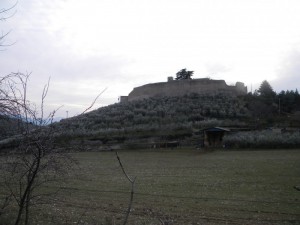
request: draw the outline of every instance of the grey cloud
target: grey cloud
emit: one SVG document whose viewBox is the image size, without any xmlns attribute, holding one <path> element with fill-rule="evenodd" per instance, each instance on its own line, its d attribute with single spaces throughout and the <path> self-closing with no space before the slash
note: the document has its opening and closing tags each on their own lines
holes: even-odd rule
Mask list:
<svg viewBox="0 0 300 225">
<path fill-rule="evenodd" d="M 19 12 L 12 18 L 4 23 L 4 29 L 9 30 L 10 26 L 13 30 L 9 37 L 8 41 L 16 41 L 16 44 L 12 46 L 5 52 L 0 52 L 0 54 L 4 56 L 1 60 L 0 65 L 0 74 L 3 75 L 13 72 L 19 71 L 26 72 L 32 72 L 40 78 L 54 76 L 60 80 L 71 80 L 90 79 L 100 79 L 108 83 L 118 76 L 123 77 L 122 71 L 124 66 L 130 65 L 130 61 L 120 56 L 106 55 L 102 54 L 86 57 L 79 53 L 75 54 L 66 44 L 61 42 L 62 40 L 60 32 L 54 33 L 48 33 L 45 28 L 49 25 L 49 13 L 55 16 L 55 10 L 61 3 L 57 0 L 47 3 L 41 2 L 37 0 L 32 0 L 25 4 L 18 4 L 15 9 Z M 81 47 L 84 51 L 85 46 Z"/>
<path fill-rule="evenodd" d="M 106 86 L 110 89 L 98 100 L 101 104 L 106 105 L 117 101 L 117 96 L 122 94 L 121 92 L 123 87 L 119 84 L 125 86 L 131 81 L 127 79 L 127 75 L 123 72 L 124 68 L 133 62 L 121 56 L 103 55 L 84 56 L 79 54 L 75 54 L 67 47 L 63 47 L 59 45 L 59 36 L 52 36 L 42 30 L 27 30 L 31 33 L 30 38 L 22 32 L 15 31 L 14 36 L 18 38 L 16 44 L 10 47 L 4 52 L 0 52 L 3 57 L 0 62 L 0 77 L 13 72 L 32 73 L 30 80 L 30 92 L 31 100 L 35 102 L 40 101 L 41 91 L 50 76 L 51 78 L 50 88 L 47 100 L 47 104 L 65 105 L 65 109 L 76 112 L 83 111 L 71 105 L 81 105 L 83 109 L 89 105 L 93 100 Z M 105 94 L 113 92 L 112 97 Z M 118 84 L 118 90 L 114 87 Z"/>
<path fill-rule="evenodd" d="M 39 73 L 39 76 L 56 76 L 60 79 L 65 80 L 71 79 L 75 80 L 85 78 L 85 79 L 92 78 L 97 78 L 102 79 L 105 81 L 111 81 L 118 75 L 122 75 L 122 68 L 130 63 L 130 61 L 124 58 L 110 55 L 100 55 L 86 57 L 74 54 L 71 50 L 66 47 L 64 48 L 52 43 L 58 43 L 60 39 L 56 39 L 42 32 L 37 32 L 29 38 L 23 37 L 20 38 L 15 45 L 10 47 L 9 50 L 1 54 L 5 54 L 5 58 L 1 62 L 1 69 L 3 73 L 15 72 L 16 70 L 25 71 L 32 71 L 35 73 Z"/>
</svg>

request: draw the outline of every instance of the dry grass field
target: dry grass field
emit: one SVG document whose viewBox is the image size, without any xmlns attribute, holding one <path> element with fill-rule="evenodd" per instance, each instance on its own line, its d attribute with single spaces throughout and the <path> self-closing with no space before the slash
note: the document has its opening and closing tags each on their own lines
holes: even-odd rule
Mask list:
<svg viewBox="0 0 300 225">
<path fill-rule="evenodd" d="M 300 185 L 300 150 L 254 151 L 215 151 L 205 152 L 193 149 L 176 149 L 174 150 L 158 150 L 120 151 L 119 155 L 129 176 L 136 177 L 135 191 L 132 211 L 129 218 L 129 224 L 143 225 L 208 224 L 265 224 L 269 225 L 300 224 L 300 191 L 295 190 L 294 186 Z M 35 206 L 31 218 L 33 224 L 104 224 L 122 224 L 129 199 L 130 191 L 130 183 L 126 179 L 119 165 L 114 152 L 83 152 L 71 154 L 79 163 L 70 174 L 58 183 L 48 183 L 43 192 L 56 192 L 44 200 L 44 204 Z M 2 215 L 2 225 L 11 224 L 12 214 Z"/>
</svg>

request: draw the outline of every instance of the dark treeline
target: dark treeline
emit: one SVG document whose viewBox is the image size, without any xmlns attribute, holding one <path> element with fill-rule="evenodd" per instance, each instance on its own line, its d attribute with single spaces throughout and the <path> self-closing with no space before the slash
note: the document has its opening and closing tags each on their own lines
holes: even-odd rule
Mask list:
<svg viewBox="0 0 300 225">
<path fill-rule="evenodd" d="M 279 115 L 292 114 L 300 110 L 300 95 L 297 89 L 295 91 L 291 90 L 283 91 L 276 93 L 271 86 L 267 81 L 263 81 L 258 90 L 253 93 L 249 93 L 246 99 L 248 103 L 248 108 L 253 112 L 254 116 L 259 116 L 263 118 L 267 116 L 270 117 L 279 114 Z"/>
<path fill-rule="evenodd" d="M 276 95 L 276 99 L 275 100 L 279 107 L 280 113 L 292 113 L 296 111 L 300 111 L 300 95 L 297 89 L 295 91 L 291 90 L 292 91 L 286 90 L 288 91 L 282 91 Z"/>
</svg>

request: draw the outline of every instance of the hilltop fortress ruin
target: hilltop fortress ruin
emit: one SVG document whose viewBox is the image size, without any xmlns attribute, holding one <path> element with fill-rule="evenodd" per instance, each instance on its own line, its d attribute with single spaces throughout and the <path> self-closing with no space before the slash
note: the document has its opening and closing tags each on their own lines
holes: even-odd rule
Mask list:
<svg viewBox="0 0 300 225">
<path fill-rule="evenodd" d="M 227 83 L 223 80 L 213 80 L 208 78 L 192 79 L 178 80 L 174 80 L 173 77 L 168 77 L 168 82 L 151 83 L 135 88 L 130 92 L 128 96 L 120 96 L 120 102 L 125 102 L 130 101 L 139 100 L 152 97 L 177 96 L 182 96 L 194 93 L 202 95 L 215 95 L 222 94 L 230 96 L 238 96 L 247 94 L 247 87 L 241 82 L 237 82 L 234 86 L 225 84 Z"/>
</svg>

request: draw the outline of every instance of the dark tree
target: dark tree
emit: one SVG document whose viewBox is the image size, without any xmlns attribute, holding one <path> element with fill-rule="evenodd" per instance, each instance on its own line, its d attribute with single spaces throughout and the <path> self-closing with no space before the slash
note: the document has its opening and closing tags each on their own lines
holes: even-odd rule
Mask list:
<svg viewBox="0 0 300 225">
<path fill-rule="evenodd" d="M 274 92 L 272 87 L 267 80 L 264 80 L 261 84 L 258 90 L 257 91 L 258 94 L 262 100 L 266 103 L 273 103 L 276 95 L 276 93 Z"/>
<path fill-rule="evenodd" d="M 294 92 L 293 90 L 281 91 L 277 96 L 277 101 L 279 105 L 280 109 L 279 108 L 280 112 L 287 113 L 292 113 L 300 110 L 300 96 L 298 91 L 297 88 Z"/>
<path fill-rule="evenodd" d="M 275 92 L 274 92 L 272 87 L 268 81 L 266 80 L 264 80 L 261 84 L 258 90 L 259 95 L 262 96 L 274 96 L 275 94 Z"/>
<path fill-rule="evenodd" d="M 183 69 L 176 73 L 176 78 L 174 79 L 178 80 L 191 79 L 193 78 L 191 78 L 193 75 L 194 71 L 187 71 L 185 67 L 184 69 Z"/>
</svg>

